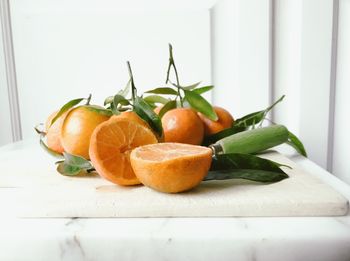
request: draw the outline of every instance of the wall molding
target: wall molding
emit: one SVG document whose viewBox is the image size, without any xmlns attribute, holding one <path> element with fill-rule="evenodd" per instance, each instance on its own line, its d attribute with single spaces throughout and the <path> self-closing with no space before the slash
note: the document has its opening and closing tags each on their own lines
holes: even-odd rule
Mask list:
<svg viewBox="0 0 350 261">
<path fill-rule="evenodd" d="M 22 132 L 20 116 L 20 111 L 17 85 L 16 70 L 14 53 L 11 22 L 10 7 L 9 0 L 0 0 L 0 15 L 2 31 L 4 52 L 6 73 L 8 94 L 10 113 L 11 123 L 12 137 L 13 143 L 22 139 Z"/>
<path fill-rule="evenodd" d="M 333 169 L 333 161 L 334 139 L 334 128 L 335 108 L 335 104 L 336 82 L 337 60 L 338 36 L 338 32 L 339 10 L 339 0 L 333 0 L 333 10 L 332 33 L 332 37 L 331 60 L 331 74 L 330 78 L 329 111 L 329 120 L 328 125 L 329 123 L 328 132 L 328 145 L 327 152 L 328 150 L 327 161 L 327 170 L 332 173 Z"/>
</svg>

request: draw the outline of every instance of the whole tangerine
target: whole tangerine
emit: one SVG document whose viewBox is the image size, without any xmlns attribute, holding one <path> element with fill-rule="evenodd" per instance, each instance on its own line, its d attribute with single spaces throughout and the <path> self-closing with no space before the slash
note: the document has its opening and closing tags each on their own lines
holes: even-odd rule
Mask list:
<svg viewBox="0 0 350 261">
<path fill-rule="evenodd" d="M 46 140 L 47 146 L 52 150 L 58 153 L 63 153 L 64 151 L 61 141 L 61 128 L 63 123 L 64 117 L 65 117 L 67 113 L 62 114 L 51 126 L 51 122 L 54 118 L 57 115 L 58 111 L 55 111 L 48 117 L 45 124 Z"/>
<path fill-rule="evenodd" d="M 190 144 L 195 145 L 199 145 L 202 143 L 204 136 L 204 128 L 203 123 L 197 113 L 193 109 L 189 108 L 176 108 L 166 112 L 163 116 L 161 120 L 164 133 L 164 142 L 173 142 Z"/>
<path fill-rule="evenodd" d="M 207 136 L 212 135 L 232 126 L 234 122 L 234 118 L 233 117 L 228 111 L 223 108 L 217 106 L 213 106 L 214 109 L 218 117 L 218 121 L 214 121 L 208 118 L 201 113 L 198 113 L 198 114 L 202 121 L 204 125 L 204 130 L 205 136 Z"/>
<path fill-rule="evenodd" d="M 83 157 L 86 159 L 89 159 L 89 148 L 90 140 L 92 133 L 97 126 L 101 123 L 109 119 L 110 115 L 103 112 L 103 107 L 92 105 L 83 105 L 72 109 L 69 111 L 64 119 L 61 129 L 61 139 L 62 145 L 65 151 L 71 154 Z"/>
</svg>

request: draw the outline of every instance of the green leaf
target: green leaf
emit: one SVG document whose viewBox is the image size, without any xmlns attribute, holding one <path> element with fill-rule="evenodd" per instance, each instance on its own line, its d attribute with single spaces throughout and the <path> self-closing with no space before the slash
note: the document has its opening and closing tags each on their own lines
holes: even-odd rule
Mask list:
<svg viewBox="0 0 350 261">
<path fill-rule="evenodd" d="M 128 105 L 130 104 L 128 100 L 123 96 L 118 94 L 116 94 L 113 98 L 113 100 L 111 104 L 111 111 L 112 111 L 114 115 L 119 115 L 120 113 L 119 108 L 118 110 L 118 106 L 119 104 L 124 105 Z"/>
<path fill-rule="evenodd" d="M 40 138 L 40 144 L 41 146 L 47 153 L 56 158 L 63 158 L 63 155 L 51 149 L 45 144 L 45 143 L 43 139 L 44 137 L 41 133 Z"/>
<path fill-rule="evenodd" d="M 113 102 L 111 103 L 110 104 L 109 110 L 110 109 L 114 115 L 119 115 L 121 112 L 115 107 Z"/>
<path fill-rule="evenodd" d="M 114 96 L 108 96 L 104 101 L 104 106 L 105 106 L 112 103 L 113 101 Z"/>
<path fill-rule="evenodd" d="M 208 136 L 204 138 L 203 145 L 206 146 L 213 144 L 219 140 L 231 135 L 241 132 L 246 130 L 247 128 L 243 126 L 233 126 L 233 127 L 225 129 L 215 134 Z"/>
<path fill-rule="evenodd" d="M 204 181 L 215 180 L 239 179 L 244 179 L 258 182 L 267 183 L 277 182 L 289 177 L 285 174 L 276 172 L 262 170 L 246 169 L 230 169 L 232 170 L 210 171 L 209 171 L 207 176 L 205 177 Z"/>
<path fill-rule="evenodd" d="M 97 113 L 102 115 L 109 116 L 113 115 L 112 111 L 96 105 L 85 105 L 85 106 L 88 110 L 93 111 Z"/>
<path fill-rule="evenodd" d="M 144 92 L 147 93 L 161 94 L 170 95 L 177 95 L 177 91 L 169 87 L 160 87 L 158 88 L 157 88 Z"/>
<path fill-rule="evenodd" d="M 196 93 L 192 91 L 184 90 L 185 95 L 185 99 L 187 100 L 191 107 L 199 112 L 200 112 L 206 116 L 210 119 L 214 121 L 216 121 L 218 118 L 211 104 L 207 101 L 199 94 Z"/>
<path fill-rule="evenodd" d="M 144 120 L 148 123 L 158 136 L 161 137 L 163 136 L 163 130 L 161 120 L 159 116 L 155 113 L 149 104 L 140 97 L 136 96 L 134 100 L 134 106 L 133 108 L 136 113 Z"/>
<path fill-rule="evenodd" d="M 65 163 L 72 166 L 79 167 L 83 169 L 87 169 L 92 168 L 92 166 L 90 162 L 84 158 L 80 156 L 75 155 L 64 152 L 63 154 L 65 159 Z"/>
<path fill-rule="evenodd" d="M 168 111 L 177 107 L 177 103 L 176 100 L 172 100 L 168 102 L 161 108 L 162 109 L 158 112 L 160 113 L 158 114 L 160 118 L 162 118 L 164 114 Z"/>
<path fill-rule="evenodd" d="M 284 173 L 279 167 L 279 163 L 274 162 L 270 160 L 261 158 L 257 156 L 249 154 L 235 153 L 231 153 L 227 154 L 214 155 L 212 163 L 211 170 L 239 169 L 258 169 L 262 170 L 279 172 Z"/>
<path fill-rule="evenodd" d="M 183 89 L 184 90 L 191 90 L 197 87 L 201 82 L 200 80 L 199 82 L 186 86 L 179 86 L 175 84 L 173 85 L 175 86 Z"/>
<path fill-rule="evenodd" d="M 157 95 L 152 95 L 142 98 L 148 103 L 160 103 L 165 104 L 170 101 L 168 100 L 170 99 L 167 99 L 161 96 Z"/>
<path fill-rule="evenodd" d="M 288 141 L 285 143 L 293 147 L 297 152 L 306 157 L 307 157 L 307 153 L 303 144 L 298 138 L 297 136 L 290 132 L 289 131 Z"/>
<path fill-rule="evenodd" d="M 281 164 L 267 159 L 260 158 L 260 157 L 248 154 L 232 153 L 230 154 L 214 155 L 210 171 L 208 175 L 204 180 L 242 178 L 262 182 L 272 182 L 279 181 L 285 178 L 288 178 L 288 175 L 280 168 Z"/>
<path fill-rule="evenodd" d="M 194 89 L 193 92 L 197 93 L 198 94 L 202 94 L 209 91 L 213 89 L 215 87 L 212 85 L 210 86 L 206 86 Z"/>
<path fill-rule="evenodd" d="M 248 114 L 243 117 L 236 120 L 234 124 L 234 126 L 237 126 L 242 127 L 240 126 L 248 127 L 253 126 L 259 123 L 263 120 L 265 119 L 265 117 L 270 110 L 276 105 L 284 99 L 285 95 L 283 95 L 276 101 L 271 105 L 265 109 L 263 110 Z"/>
<path fill-rule="evenodd" d="M 82 169 L 78 167 L 65 164 L 65 162 L 62 162 L 57 165 L 57 171 L 61 174 L 67 176 L 74 176 L 78 174 L 82 171 Z"/>
<path fill-rule="evenodd" d="M 68 110 L 78 104 L 86 98 L 77 98 L 79 99 L 75 99 L 70 101 L 63 105 L 59 111 L 56 115 L 52 120 L 50 124 L 50 126 L 63 114 Z"/>
<path fill-rule="evenodd" d="M 238 119 L 234 122 L 234 126 L 239 127 L 248 127 L 259 123 L 264 119 L 265 115 L 265 110 L 261 110 L 263 111 L 260 111 L 248 114 L 243 117 Z"/>
<path fill-rule="evenodd" d="M 70 176 L 74 176 L 78 174 L 83 171 L 85 172 L 89 172 L 93 167 L 91 163 L 87 160 L 85 158 L 67 153 L 64 152 L 64 161 L 60 161 L 56 162 L 58 164 L 57 169 L 57 170 L 60 174 Z"/>
<path fill-rule="evenodd" d="M 122 95 L 120 96 L 126 97 L 128 94 L 130 90 L 131 79 L 129 79 L 125 87 L 119 91 L 118 91 L 117 95 Z"/>
</svg>

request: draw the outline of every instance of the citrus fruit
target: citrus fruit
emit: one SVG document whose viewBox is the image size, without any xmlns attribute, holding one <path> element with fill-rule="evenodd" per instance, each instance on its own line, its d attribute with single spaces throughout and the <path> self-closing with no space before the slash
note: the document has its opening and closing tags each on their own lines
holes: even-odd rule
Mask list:
<svg viewBox="0 0 350 261">
<path fill-rule="evenodd" d="M 139 146 L 147 144 L 158 143 L 157 138 L 149 128 L 133 120 L 128 118 L 112 117 L 111 119 L 97 126 L 92 135 L 89 150 L 92 163 L 99 175 L 116 184 L 123 185 L 133 185 L 140 184 L 140 182 L 136 177 L 130 165 L 130 154 L 131 150 Z"/>
<path fill-rule="evenodd" d="M 201 113 L 197 113 L 203 122 L 205 135 L 206 136 L 212 135 L 221 131 L 227 128 L 230 128 L 234 122 L 234 120 L 231 114 L 226 110 L 220 107 L 216 106 L 213 107 L 218 117 L 218 121 L 214 121 L 208 118 Z"/>
<path fill-rule="evenodd" d="M 212 153 L 211 149 L 201 146 L 177 143 L 159 143 L 138 147 L 132 151 L 130 157 L 132 167 L 137 177 L 143 184 L 160 192 L 173 193 L 186 191 L 192 189 L 200 183 L 206 175 L 211 165 Z"/>
<path fill-rule="evenodd" d="M 161 119 L 164 133 L 164 142 L 174 142 L 190 144 L 195 145 L 201 145 L 204 135 L 204 127 L 202 121 L 194 110 L 190 108 L 176 108 L 166 112 Z"/>
<path fill-rule="evenodd" d="M 61 129 L 61 139 L 62 145 L 65 151 L 71 154 L 83 157 L 86 159 L 89 159 L 89 151 L 90 137 L 96 126 L 110 118 L 110 116 L 104 112 L 102 107 L 94 105 L 83 105 L 72 109 L 69 111 L 64 119 Z"/>
<path fill-rule="evenodd" d="M 65 117 L 66 113 L 62 114 L 51 126 L 51 122 L 56 115 L 57 115 L 58 111 L 55 111 L 48 117 L 45 124 L 46 140 L 47 146 L 52 150 L 59 153 L 63 153 L 64 151 L 61 141 L 61 129 L 64 117 Z"/>
</svg>

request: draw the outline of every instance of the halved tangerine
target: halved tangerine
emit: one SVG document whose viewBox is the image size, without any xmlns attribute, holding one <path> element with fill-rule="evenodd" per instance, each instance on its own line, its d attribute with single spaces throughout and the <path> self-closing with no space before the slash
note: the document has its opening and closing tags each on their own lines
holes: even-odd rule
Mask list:
<svg viewBox="0 0 350 261">
<path fill-rule="evenodd" d="M 136 122 L 131 119 L 125 118 L 112 117 L 111 119 L 98 125 L 91 136 L 89 152 L 92 163 L 99 175 L 112 182 L 113 183 L 121 185 L 133 185 L 140 184 L 140 182 L 132 170 L 130 162 L 130 154 L 131 150 L 139 146 L 148 144 L 157 143 L 157 138 L 150 129 Z"/>
<path fill-rule="evenodd" d="M 210 167 L 212 159 L 212 150 L 206 147 L 201 146 L 177 143 L 159 143 L 138 147 L 132 151 L 130 157 L 132 167 L 139 180 L 145 185 L 159 191 L 169 193 L 175 193 L 190 190 L 199 184 L 206 175 Z"/>
</svg>

